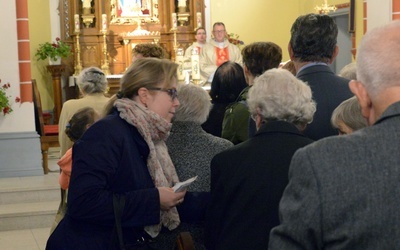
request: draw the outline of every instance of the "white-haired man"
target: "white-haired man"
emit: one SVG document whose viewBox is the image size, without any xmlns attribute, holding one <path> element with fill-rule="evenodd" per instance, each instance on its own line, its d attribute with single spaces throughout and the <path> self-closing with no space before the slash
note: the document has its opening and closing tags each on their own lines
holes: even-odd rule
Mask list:
<svg viewBox="0 0 400 250">
<path fill-rule="evenodd" d="M 396 21 L 367 33 L 363 38 L 357 54 L 357 80 L 350 81 L 350 88 L 359 100 L 363 115 L 371 126 L 357 131 L 349 135 L 326 138 L 297 151 L 292 160 L 289 173 L 289 183 L 280 202 L 280 214 L 281 224 L 271 231 L 269 249 L 398 249 L 400 245 L 400 211 L 400 191 L 399 187 L 400 179 L 400 71 L 400 62 L 393 59 L 400 57 L 400 22 Z"/>
</svg>

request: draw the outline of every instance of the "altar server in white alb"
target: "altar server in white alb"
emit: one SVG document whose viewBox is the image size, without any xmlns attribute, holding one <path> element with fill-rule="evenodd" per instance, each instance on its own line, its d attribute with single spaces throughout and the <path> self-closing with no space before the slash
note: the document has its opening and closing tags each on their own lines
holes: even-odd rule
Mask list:
<svg viewBox="0 0 400 250">
<path fill-rule="evenodd" d="M 204 80 L 211 83 L 214 73 L 219 65 L 227 61 L 230 61 L 238 63 L 242 66 L 242 58 L 241 53 L 238 47 L 230 42 L 227 38 L 227 32 L 224 23 L 220 22 L 216 22 L 213 26 L 213 39 L 202 48 L 200 55 L 200 63 L 201 75 Z"/>
<path fill-rule="evenodd" d="M 191 68 L 191 60 L 192 50 L 197 48 L 198 54 L 200 54 L 202 49 L 207 42 L 206 43 L 207 35 L 206 30 L 202 27 L 198 27 L 200 28 L 197 28 L 195 32 L 196 32 L 195 37 L 196 41 L 190 46 L 186 49 L 184 54 L 185 62 L 185 68 Z"/>
<path fill-rule="evenodd" d="M 207 34 L 205 29 L 201 27 L 200 27 L 196 29 L 196 34 L 195 36 L 196 42 L 192 42 L 194 43 L 186 49 L 184 54 L 185 58 L 186 58 L 190 60 L 191 54 L 192 56 L 192 50 L 196 47 L 200 55 L 201 51 L 201 50 L 206 43 Z"/>
</svg>

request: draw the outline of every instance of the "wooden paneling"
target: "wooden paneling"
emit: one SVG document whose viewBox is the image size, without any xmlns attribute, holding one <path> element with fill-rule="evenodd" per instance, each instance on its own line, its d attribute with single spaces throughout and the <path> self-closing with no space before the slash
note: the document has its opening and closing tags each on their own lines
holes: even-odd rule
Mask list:
<svg viewBox="0 0 400 250">
<path fill-rule="evenodd" d="M 89 14 L 94 16 L 92 23 L 87 27 L 83 24 L 81 18 L 79 40 L 80 46 L 80 56 L 82 67 L 94 66 L 101 67 L 104 61 L 103 44 L 103 36 L 101 32 L 102 24 L 101 25 L 102 14 L 106 14 L 108 22 L 106 39 L 108 60 L 111 74 L 120 74 L 129 66 L 131 57 L 131 47 L 127 46 L 121 40 L 121 34 L 132 32 L 137 28 L 137 22 L 131 22 L 127 24 L 113 23 L 110 20 L 114 18 L 111 14 L 113 0 L 92 0 L 92 8 Z M 174 60 L 174 36 L 171 30 L 171 14 L 178 11 L 177 6 L 177 0 L 158 0 L 158 23 L 152 23 L 142 22 L 141 28 L 153 32 L 159 32 L 161 37 L 158 42 L 161 46 L 165 48 L 170 58 Z M 79 14 L 82 18 L 83 12 L 81 0 L 60 0 L 60 11 L 62 39 L 71 45 L 74 51 L 76 51 L 76 34 L 74 34 L 74 15 Z M 200 12 L 204 23 L 205 11 L 204 0 L 187 0 L 187 9 L 189 16 L 188 21 L 182 26 L 178 26 L 177 31 L 177 43 L 183 48 L 187 48 L 194 40 L 194 32 L 196 25 L 196 13 Z M 136 39 L 132 38 L 130 42 L 134 44 L 153 41 L 151 39 L 144 39 L 141 37 Z M 75 61 L 78 59 L 75 52 L 74 58 L 66 62 L 71 64 L 66 68 L 74 70 Z M 84 13 L 88 14 L 86 8 Z M 71 76 L 74 73 L 70 72 Z"/>
</svg>

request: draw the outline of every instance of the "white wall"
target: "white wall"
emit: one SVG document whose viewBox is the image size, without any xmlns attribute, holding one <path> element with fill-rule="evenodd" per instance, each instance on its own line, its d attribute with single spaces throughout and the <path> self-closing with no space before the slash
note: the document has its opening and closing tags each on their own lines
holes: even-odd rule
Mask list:
<svg viewBox="0 0 400 250">
<path fill-rule="evenodd" d="M 211 38 L 211 33 L 212 29 L 211 25 L 211 0 L 204 0 L 205 8 L 205 28 L 207 32 L 207 40 L 208 42 Z"/>
<path fill-rule="evenodd" d="M 35 130 L 33 102 L 26 102 L 22 104 L 16 103 L 11 107 L 15 110 L 11 114 L 4 116 L 0 113 L 0 178 L 24 176 L 43 175 L 40 146 L 40 140 Z M 12 96 L 11 101 L 14 101 L 16 96 L 20 96 L 18 54 L 18 44 L 16 12 L 16 1 L 6 0 L 1 1 L 0 30 L 1 37 L 0 42 L 0 79 L 2 79 L 2 84 L 10 82 L 11 88 L 9 92 Z"/>
<path fill-rule="evenodd" d="M 61 36 L 60 31 L 60 18 L 58 9 L 59 1 L 60 0 L 50 0 L 50 8 L 51 29 L 52 39 L 56 38 L 54 37 L 59 37 Z"/>
<path fill-rule="evenodd" d="M 2 80 L 2 84 L 10 82 L 12 88 L 8 91 L 12 97 L 13 106 L 12 107 L 14 111 L 10 114 L 4 116 L 0 113 L 0 133 L 7 132 L 12 132 L 35 131 L 34 110 L 33 102 L 18 103 L 14 103 L 15 96 L 20 96 L 20 89 L 19 85 L 20 81 L 19 76 L 18 53 L 18 40 L 17 31 L 16 8 L 15 1 L 1 1 L 1 9 L 0 22 L 8 25 L 0 25 L 0 34 L 7 34 L 6 36 L 2 36 L 0 40 L 0 79 Z M 51 22 L 50 22 L 52 38 L 60 37 L 60 21 L 58 8 L 59 0 L 50 0 L 50 12 Z M 31 61 L 35 59 L 32 57 Z"/>
<path fill-rule="evenodd" d="M 384 25 L 391 21 L 392 17 L 392 0 L 367 0 L 367 30 L 370 30 L 376 27 Z"/>
<path fill-rule="evenodd" d="M 16 96 L 20 96 L 18 54 L 17 28 L 16 17 L 16 8 L 15 1 L 2 1 L 1 8 L 0 23 L 4 24 L 0 26 L 0 34 L 3 34 L 0 40 L 0 79 L 2 80 L 1 84 L 10 83 L 11 87 L 7 92 L 12 96 L 9 100 L 13 103 L 12 107 L 14 111 L 12 113 L 5 116 L 1 113 L 0 116 L 0 133 L 7 132 L 12 132 L 33 131 L 35 130 L 33 106 L 33 103 L 26 102 L 23 104 L 13 102 Z"/>
</svg>

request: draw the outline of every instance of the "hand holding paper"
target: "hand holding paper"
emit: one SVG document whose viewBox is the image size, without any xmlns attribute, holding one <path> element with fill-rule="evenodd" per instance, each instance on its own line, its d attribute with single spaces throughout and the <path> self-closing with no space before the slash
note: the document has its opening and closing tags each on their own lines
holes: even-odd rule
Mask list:
<svg viewBox="0 0 400 250">
<path fill-rule="evenodd" d="M 178 192 L 184 191 L 191 183 L 197 179 L 197 176 L 195 176 L 193 177 L 188 179 L 188 180 L 181 182 L 176 183 L 173 187 L 173 189 L 175 193 Z"/>
</svg>

